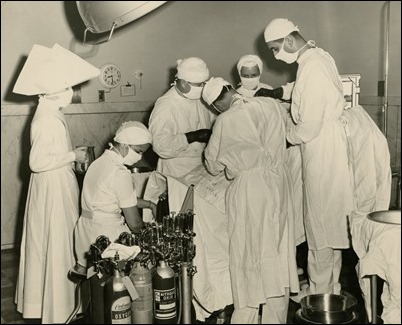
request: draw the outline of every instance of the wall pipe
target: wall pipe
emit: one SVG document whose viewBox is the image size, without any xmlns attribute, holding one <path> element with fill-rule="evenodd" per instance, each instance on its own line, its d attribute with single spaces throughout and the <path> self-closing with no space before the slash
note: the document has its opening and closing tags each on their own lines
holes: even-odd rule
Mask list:
<svg viewBox="0 0 402 325">
<path fill-rule="evenodd" d="M 387 138 L 387 131 L 388 109 L 388 82 L 389 60 L 389 50 L 390 18 L 390 11 L 391 1 L 386 1 L 387 7 L 387 16 L 386 37 L 385 59 L 385 74 L 384 95 L 384 102 L 382 110 L 383 116 L 383 132 L 386 138 Z"/>
</svg>

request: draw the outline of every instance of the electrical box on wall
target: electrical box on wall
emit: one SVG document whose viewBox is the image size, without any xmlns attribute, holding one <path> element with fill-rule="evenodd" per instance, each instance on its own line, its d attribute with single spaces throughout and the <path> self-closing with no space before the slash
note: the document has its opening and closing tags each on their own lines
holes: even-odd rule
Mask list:
<svg viewBox="0 0 402 325">
<path fill-rule="evenodd" d="M 361 74 L 343 74 L 341 75 L 340 76 L 342 81 L 343 87 L 343 92 L 346 102 L 346 108 L 354 107 L 355 106 L 359 105 L 360 83 Z"/>
</svg>

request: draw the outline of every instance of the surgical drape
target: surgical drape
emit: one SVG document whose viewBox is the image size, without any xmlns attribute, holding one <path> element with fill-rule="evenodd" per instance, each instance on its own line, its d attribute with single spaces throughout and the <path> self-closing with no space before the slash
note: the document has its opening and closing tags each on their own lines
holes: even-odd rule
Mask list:
<svg viewBox="0 0 402 325">
<path fill-rule="evenodd" d="M 197 272 L 193 278 L 193 286 L 194 296 L 198 301 L 192 298 L 197 320 L 203 321 L 211 315 L 202 308 L 211 312 L 219 310 L 233 303 L 229 269 L 229 242 L 227 234 L 227 218 L 225 212 L 225 192 L 229 182 L 224 175 L 212 176 L 202 165 L 181 178 L 176 178 L 163 175 L 157 172 L 151 172 L 143 198 L 156 201 L 161 193 L 168 189 L 169 206 L 171 213 L 180 211 L 189 186 L 194 183 L 194 225 L 196 252 L 193 263 L 197 268 Z M 152 221 L 152 216 L 149 210 L 144 210 L 144 222 Z"/>
</svg>

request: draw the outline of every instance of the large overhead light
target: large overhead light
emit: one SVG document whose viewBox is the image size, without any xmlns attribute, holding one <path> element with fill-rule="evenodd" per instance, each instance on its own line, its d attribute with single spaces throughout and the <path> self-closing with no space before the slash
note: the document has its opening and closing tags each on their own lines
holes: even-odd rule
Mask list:
<svg viewBox="0 0 402 325">
<path fill-rule="evenodd" d="M 101 44 L 110 40 L 115 29 L 131 22 L 141 17 L 157 8 L 168 1 L 76 1 L 79 13 L 86 27 L 84 34 L 83 43 L 87 45 L 87 32 L 96 33 L 110 32 L 108 38 L 104 40 L 89 45 Z"/>
</svg>

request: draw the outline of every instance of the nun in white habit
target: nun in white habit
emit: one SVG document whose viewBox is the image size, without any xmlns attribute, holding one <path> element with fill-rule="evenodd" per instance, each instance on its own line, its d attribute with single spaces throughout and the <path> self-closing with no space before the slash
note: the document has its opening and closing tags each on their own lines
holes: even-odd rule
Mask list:
<svg viewBox="0 0 402 325">
<path fill-rule="evenodd" d="M 71 103 L 73 92 L 71 87 L 95 77 L 99 74 L 99 70 L 73 53 L 56 44 L 51 48 L 34 45 L 13 89 L 14 93 L 26 95 L 39 95 L 39 102 L 31 126 L 30 134 L 31 140 L 31 148 L 29 159 L 31 174 L 24 218 L 22 240 L 20 252 L 20 262 L 15 301 L 19 312 L 26 318 L 41 318 L 43 323 L 64 323 L 73 311 L 75 301 L 74 296 L 75 284 L 68 279 L 68 272 L 75 262 L 73 251 L 73 230 L 79 216 L 79 188 L 73 168 L 73 161 L 84 162 L 86 157 L 83 148 L 73 150 L 65 117 L 61 110 Z"/>
</svg>

